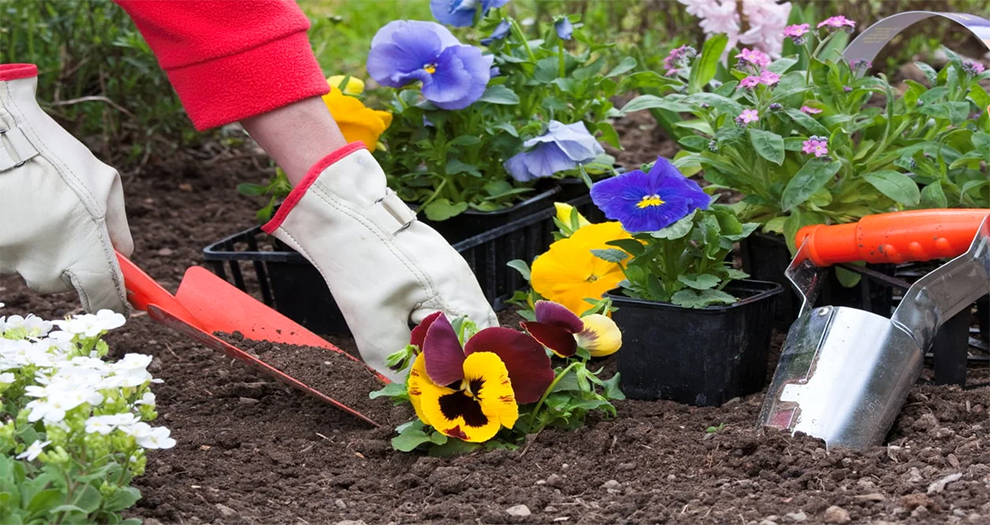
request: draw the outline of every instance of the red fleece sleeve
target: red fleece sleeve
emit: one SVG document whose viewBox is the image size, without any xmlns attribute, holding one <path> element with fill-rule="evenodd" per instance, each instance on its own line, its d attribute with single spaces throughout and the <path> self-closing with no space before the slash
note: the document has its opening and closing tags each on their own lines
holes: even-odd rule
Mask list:
<svg viewBox="0 0 990 525">
<path fill-rule="evenodd" d="M 157 57 L 196 128 L 202 130 L 226 124 L 269 111 L 303 99 L 328 93 L 328 86 L 307 39 L 308 20 L 297 5 L 291 0 L 115 0 L 129 14 Z"/>
</svg>

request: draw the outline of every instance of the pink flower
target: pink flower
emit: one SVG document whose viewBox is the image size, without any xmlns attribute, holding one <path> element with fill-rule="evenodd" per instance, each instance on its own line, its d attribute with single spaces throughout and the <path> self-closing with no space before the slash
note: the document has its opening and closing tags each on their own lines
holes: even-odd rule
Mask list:
<svg viewBox="0 0 990 525">
<path fill-rule="evenodd" d="M 845 28 L 850 32 L 855 28 L 856 22 L 848 19 L 841 15 L 828 18 L 817 25 L 817 28 L 827 27 L 836 29 Z"/>
<path fill-rule="evenodd" d="M 808 32 L 809 28 L 809 24 L 794 24 L 796 25 L 791 25 L 784 28 L 783 36 L 794 39 L 800 38 Z"/>
<path fill-rule="evenodd" d="M 814 154 L 816 158 L 819 158 L 825 156 L 829 153 L 827 145 L 827 139 L 824 137 L 812 136 L 801 145 L 803 146 L 802 151 L 807 154 Z"/>
<path fill-rule="evenodd" d="M 780 75 L 766 70 L 761 72 L 761 73 L 759 78 L 760 82 L 767 86 L 772 86 L 778 83 L 780 79 Z"/>
<path fill-rule="evenodd" d="M 800 111 L 810 115 L 822 113 L 822 110 L 817 108 L 811 107 L 810 107 L 806 105 L 800 108 Z"/>
<path fill-rule="evenodd" d="M 748 124 L 759 121 L 759 117 L 757 111 L 753 109 L 746 109 L 741 112 L 739 116 L 735 118 L 736 123 L 741 126 L 745 126 Z"/>
<path fill-rule="evenodd" d="M 742 61 L 757 67 L 766 67 L 770 62 L 770 57 L 766 54 L 758 50 L 744 49 L 743 49 L 740 54 L 734 56 Z"/>
<path fill-rule="evenodd" d="M 688 65 L 689 61 L 697 55 L 697 51 L 692 47 L 684 45 L 670 51 L 668 55 L 664 60 L 664 67 L 667 69 L 666 76 L 672 76 L 676 74 L 678 70 L 678 66 L 684 66 Z"/>
<path fill-rule="evenodd" d="M 750 76 L 741 80 L 739 86 L 745 88 L 750 89 L 754 88 L 761 83 L 761 78 L 757 76 Z"/>
<path fill-rule="evenodd" d="M 968 60 L 963 63 L 963 71 L 974 76 L 982 74 L 986 68 L 982 63 L 970 60 Z"/>
</svg>

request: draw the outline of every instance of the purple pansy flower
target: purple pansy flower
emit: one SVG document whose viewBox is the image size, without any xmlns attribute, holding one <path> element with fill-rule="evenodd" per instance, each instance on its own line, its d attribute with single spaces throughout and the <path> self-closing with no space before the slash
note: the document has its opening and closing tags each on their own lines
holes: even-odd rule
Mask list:
<svg viewBox="0 0 990 525">
<path fill-rule="evenodd" d="M 579 165 L 589 162 L 605 151 L 595 137 L 589 133 L 583 121 L 567 125 L 552 119 L 545 134 L 526 140 L 523 145 L 526 150 L 508 159 L 504 165 L 506 169 L 515 180 L 525 182 L 575 168 Z"/>
<path fill-rule="evenodd" d="M 463 109 L 479 99 L 484 92 L 489 80 L 494 57 L 490 55 L 483 56 L 480 49 L 460 43 L 445 27 L 432 22 L 410 21 L 393 21 L 381 28 L 374 37 L 368 59 L 367 70 L 370 76 L 381 85 L 396 88 L 402 87 L 416 81 L 421 82 L 423 96 L 438 107 L 448 110 Z"/>
<path fill-rule="evenodd" d="M 819 158 L 825 156 L 829 153 L 827 137 L 812 136 L 807 140 L 802 143 L 802 151 L 807 154 L 814 154 L 816 158 Z"/>
<path fill-rule="evenodd" d="M 736 123 L 744 127 L 749 124 L 755 122 L 759 121 L 759 115 L 757 110 L 753 109 L 744 109 L 740 114 L 735 120 Z"/>
<path fill-rule="evenodd" d="M 559 38 L 563 40 L 571 40 L 573 32 L 573 26 L 567 16 L 562 16 L 555 22 L 554 27 Z"/>
<path fill-rule="evenodd" d="M 817 28 L 827 27 L 837 29 L 845 28 L 848 32 L 852 32 L 856 26 L 856 22 L 841 15 L 828 18 L 817 25 Z"/>
<path fill-rule="evenodd" d="M 770 64 L 770 57 L 766 54 L 758 50 L 747 49 L 743 49 L 740 54 L 739 54 L 734 57 L 737 58 L 741 61 L 760 68 L 765 67 Z"/>
<path fill-rule="evenodd" d="M 666 159 L 660 157 L 647 174 L 638 169 L 597 182 L 592 186 L 591 195 L 594 204 L 603 211 L 607 218 L 619 221 L 628 232 L 649 232 L 663 229 L 684 217 L 696 209 L 707 209 L 711 199 L 697 183 L 685 177 Z"/>
<path fill-rule="evenodd" d="M 509 21 L 503 18 L 488 38 L 482 39 L 480 43 L 486 46 L 490 45 L 492 41 L 504 39 L 509 33 L 511 29 L 511 25 Z"/>
<path fill-rule="evenodd" d="M 500 8 L 511 0 L 431 0 L 430 7 L 433 15 L 439 22 L 456 27 L 464 27 L 473 25 L 479 6 L 483 17 L 491 8 Z"/>
</svg>

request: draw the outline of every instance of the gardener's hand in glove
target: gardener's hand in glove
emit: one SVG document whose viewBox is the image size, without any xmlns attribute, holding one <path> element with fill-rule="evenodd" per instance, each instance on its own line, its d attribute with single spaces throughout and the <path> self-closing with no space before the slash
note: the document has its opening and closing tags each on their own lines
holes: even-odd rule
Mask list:
<svg viewBox="0 0 990 525">
<path fill-rule="evenodd" d="M 385 364 L 386 358 L 409 343 L 409 322 L 417 323 L 432 312 L 441 311 L 453 318 L 466 315 L 481 327 L 495 326 L 498 322 L 467 263 L 435 230 L 416 220 L 415 215 L 386 185 L 385 173 L 362 143 L 353 143 L 336 151 L 313 166 L 285 201 L 274 218 L 263 228 L 301 253 L 321 271 L 356 340 L 362 357 L 372 367 L 392 378 L 397 377 Z"/>
<path fill-rule="evenodd" d="M 123 313 L 127 311 L 123 281 L 113 249 L 129 255 L 133 247 L 124 212 L 123 196 L 118 172 L 95 158 L 89 150 L 61 127 L 39 107 L 36 101 L 37 71 L 34 66 L 25 64 L 0 64 L 0 273 L 19 273 L 31 288 L 42 293 L 76 290 L 85 309 L 92 312 L 105 307 Z"/>
</svg>

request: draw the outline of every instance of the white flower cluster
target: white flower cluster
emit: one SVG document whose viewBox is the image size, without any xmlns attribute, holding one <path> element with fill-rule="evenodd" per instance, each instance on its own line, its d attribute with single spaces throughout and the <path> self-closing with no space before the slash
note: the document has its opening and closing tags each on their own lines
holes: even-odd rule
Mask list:
<svg viewBox="0 0 990 525">
<path fill-rule="evenodd" d="M 707 35 L 723 33 L 729 36 L 728 50 L 738 43 L 753 46 L 775 58 L 779 58 L 782 50 L 784 37 L 783 33 L 792 7 L 790 2 L 780 3 L 776 0 L 677 0 L 687 7 L 687 12 L 701 19 L 700 25 Z M 742 11 L 746 18 L 750 28 L 740 35 L 741 23 L 738 8 L 739 1 L 742 3 Z"/>
<path fill-rule="evenodd" d="M 148 390 L 150 383 L 159 382 L 146 370 L 153 357 L 140 354 L 127 354 L 119 361 L 111 362 L 101 359 L 109 350 L 100 338 L 106 331 L 122 326 L 127 319 L 107 309 L 94 313 L 48 322 L 32 315 L 0 317 L 0 394 L 23 399 L 19 418 L 26 414 L 27 423 L 33 424 L 40 421 L 50 432 L 54 426 L 64 432 L 107 435 L 117 432 L 133 437 L 136 445 L 145 449 L 172 448 L 176 443 L 166 427 L 153 427 L 143 421 L 154 418 L 155 395 Z M 35 441 L 16 457 L 30 461 L 36 459 L 52 441 Z"/>
</svg>

